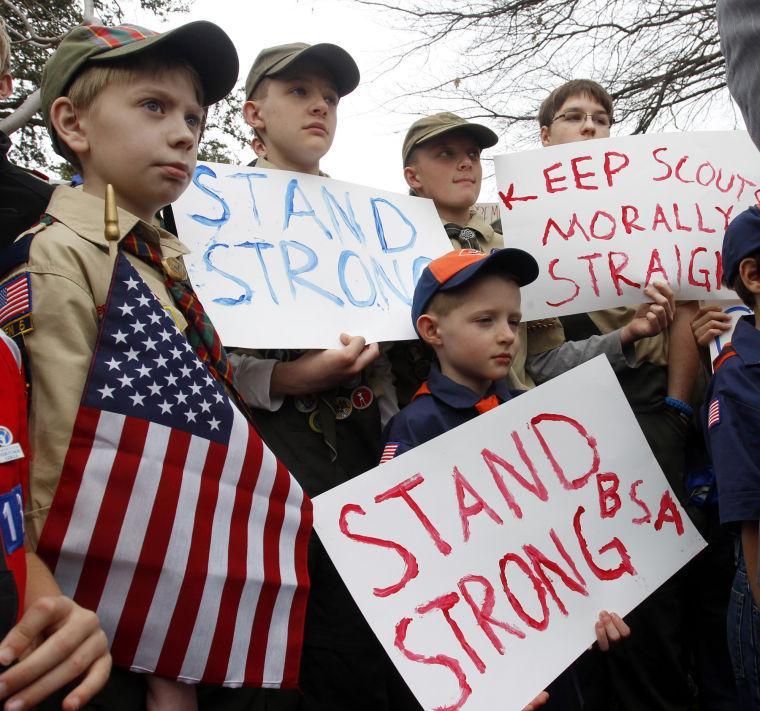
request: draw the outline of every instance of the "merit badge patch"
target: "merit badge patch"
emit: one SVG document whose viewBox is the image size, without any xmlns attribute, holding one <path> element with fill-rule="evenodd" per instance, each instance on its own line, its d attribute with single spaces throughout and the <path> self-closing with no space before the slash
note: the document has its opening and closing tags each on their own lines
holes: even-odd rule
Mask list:
<svg viewBox="0 0 760 711">
<path fill-rule="evenodd" d="M 0 285 L 0 327 L 11 337 L 31 332 L 33 328 L 31 312 L 32 312 L 32 299 L 29 273 L 25 272 L 7 281 Z"/>
<path fill-rule="evenodd" d="M 360 386 L 355 388 L 351 394 L 351 401 L 355 409 L 360 410 L 368 408 L 374 400 L 374 396 L 372 390 L 367 386 Z"/>
<path fill-rule="evenodd" d="M 9 445 L 13 443 L 13 435 L 10 429 L 4 426 L 0 425 L 0 447 L 4 447 Z"/>
<path fill-rule="evenodd" d="M 0 495 L 0 528 L 6 553 L 9 555 L 23 545 L 24 541 L 23 503 L 21 486 L 18 485 L 7 493 Z"/>
<path fill-rule="evenodd" d="M 719 400 L 716 396 L 711 402 L 709 406 L 707 419 L 708 429 L 720 424 L 720 407 Z"/>
<path fill-rule="evenodd" d="M 347 397 L 339 396 L 334 399 L 333 404 L 336 420 L 342 420 L 347 419 L 351 414 L 353 407 L 351 402 Z"/>
<path fill-rule="evenodd" d="M 400 443 L 396 442 L 390 442 L 385 445 L 379 463 L 382 464 L 392 460 L 395 456 Z"/>
</svg>

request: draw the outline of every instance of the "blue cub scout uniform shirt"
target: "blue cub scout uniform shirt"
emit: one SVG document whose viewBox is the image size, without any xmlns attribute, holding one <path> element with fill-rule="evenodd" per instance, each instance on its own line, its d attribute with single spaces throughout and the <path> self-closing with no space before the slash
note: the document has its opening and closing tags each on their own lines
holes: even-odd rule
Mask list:
<svg viewBox="0 0 760 711">
<path fill-rule="evenodd" d="M 726 345 L 715 362 L 715 373 L 708 388 L 703 413 L 704 429 L 717 480 L 719 510 L 721 524 L 760 520 L 760 331 L 755 328 L 754 316 L 746 316 L 738 322 L 730 344 Z"/>
<path fill-rule="evenodd" d="M 457 383 L 441 373 L 438 364 L 433 364 L 429 377 L 409 404 L 390 420 L 383 433 L 384 452 L 382 461 L 395 457 L 417 446 L 466 422 L 496 405 L 501 404 L 520 394 L 521 391 L 510 391 L 505 381 L 496 381 L 482 397 L 465 386 Z"/>
</svg>

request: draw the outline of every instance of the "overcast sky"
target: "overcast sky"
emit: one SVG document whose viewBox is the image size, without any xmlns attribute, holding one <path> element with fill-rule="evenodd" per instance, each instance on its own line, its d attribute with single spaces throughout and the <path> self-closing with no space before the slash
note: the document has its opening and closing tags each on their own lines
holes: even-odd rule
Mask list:
<svg viewBox="0 0 760 711">
<path fill-rule="evenodd" d="M 340 101 L 337 137 L 331 150 L 322 162 L 322 168 L 334 178 L 400 192 L 405 192 L 400 153 L 403 137 L 408 127 L 421 113 L 441 110 L 440 106 L 428 106 L 419 97 L 405 101 L 398 98 L 427 79 L 440 79 L 435 70 L 456 62 L 456 57 L 446 56 L 446 47 L 442 45 L 433 56 L 415 57 L 395 68 L 392 58 L 404 51 L 414 37 L 411 32 L 391 28 L 400 22 L 377 9 L 361 6 L 348 0 L 195 0 L 189 15 L 176 15 L 164 26 L 158 25 L 153 16 L 145 12 L 126 18 L 153 29 L 166 29 L 191 20 L 207 19 L 217 23 L 231 36 L 240 57 L 239 84 L 243 83 L 254 58 L 263 47 L 299 41 L 310 43 L 327 42 L 338 44 L 351 53 L 361 70 L 362 80 L 357 90 Z M 733 111 L 714 112 L 700 128 L 734 128 L 736 119 Z M 496 202 L 495 180 L 486 178 L 481 193 L 481 202 Z M 503 138 L 498 145 L 486 153 L 484 157 L 508 151 L 507 142 Z M 490 176 L 493 166 L 487 159 L 484 163 L 484 176 Z M 240 157 L 241 163 L 248 162 L 254 154 L 250 150 Z"/>
</svg>

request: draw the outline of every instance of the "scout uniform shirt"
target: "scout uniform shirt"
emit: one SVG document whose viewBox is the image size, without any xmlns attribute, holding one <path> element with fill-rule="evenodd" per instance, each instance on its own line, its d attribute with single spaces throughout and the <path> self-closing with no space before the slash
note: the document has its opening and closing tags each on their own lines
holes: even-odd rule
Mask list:
<svg viewBox="0 0 760 711">
<path fill-rule="evenodd" d="M 383 434 L 384 447 L 381 462 L 386 461 L 430 440 L 519 395 L 521 391 L 511 391 L 504 380 L 495 381 L 482 396 L 442 374 L 436 363 L 431 368 L 429 377 L 414 396 L 412 402 L 390 421 Z"/>
<path fill-rule="evenodd" d="M 26 558 L 24 544 L 23 505 L 28 480 L 29 448 L 26 433 L 26 387 L 21 368 L 21 355 L 15 343 L 0 330 L 0 536 L 3 550 L 0 559 L 0 640 L 15 624 L 22 613 L 26 579 Z"/>
<path fill-rule="evenodd" d="M 104 233 L 104 201 L 74 188 L 60 186 L 55 190 L 47 209 L 49 218 L 0 253 L 0 280 L 5 283 L 20 275 L 28 275 L 31 292 L 31 310 L 23 337 L 30 364 L 31 395 L 29 425 L 30 445 L 33 453 L 26 518 L 30 540 L 36 546 L 57 487 L 96 341 L 102 309 L 106 302 L 113 267 Z M 176 237 L 159 228 L 148 225 L 126 211 L 118 209 L 118 222 L 121 239 L 133 229 L 139 230 L 146 241 L 160 248 L 165 258 L 179 258 L 189 251 Z M 183 333 L 187 324 L 175 305 L 158 271 L 128 253 L 129 260 L 158 300 L 174 318 Z"/>
<path fill-rule="evenodd" d="M 716 474 L 720 519 L 723 524 L 760 520 L 760 331 L 756 328 L 754 315 L 739 319 L 730 343 L 725 346 L 715 361 L 715 371 L 708 388 L 703 415 L 704 430 Z"/>
</svg>

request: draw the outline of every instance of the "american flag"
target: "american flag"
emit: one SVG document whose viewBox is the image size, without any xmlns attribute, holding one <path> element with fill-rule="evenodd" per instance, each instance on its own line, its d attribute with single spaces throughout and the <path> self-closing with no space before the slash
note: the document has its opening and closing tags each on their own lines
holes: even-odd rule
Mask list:
<svg viewBox="0 0 760 711">
<path fill-rule="evenodd" d="M 308 580 L 305 551 L 311 527 L 311 502 L 215 380 L 127 259 L 118 255 L 106 308 L 61 478 L 38 548 L 52 569 L 64 593 L 98 613 L 117 666 L 187 681 L 239 686 L 292 687 L 297 683 Z"/>
<path fill-rule="evenodd" d="M 716 396 L 711 402 L 708 409 L 708 429 L 720 423 L 720 407 L 719 400 Z"/>
<path fill-rule="evenodd" d="M 0 285 L 0 325 L 3 325 L 17 318 L 27 314 L 31 309 L 31 292 L 29 288 L 29 273 L 23 273 Z"/>
<path fill-rule="evenodd" d="M 385 446 L 382 452 L 379 464 L 385 463 L 393 459 L 400 444 L 396 442 L 388 442 Z"/>
</svg>

